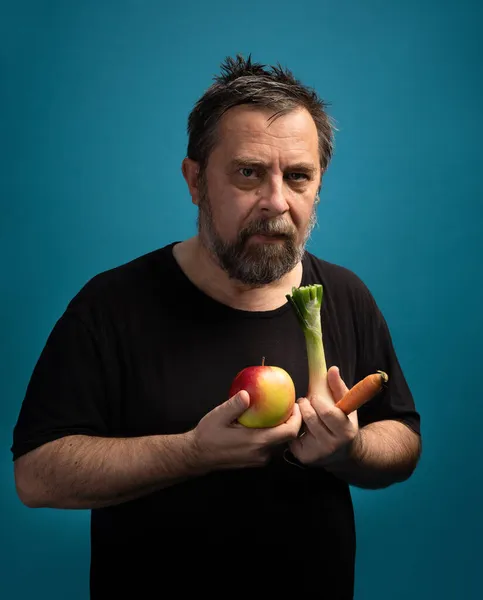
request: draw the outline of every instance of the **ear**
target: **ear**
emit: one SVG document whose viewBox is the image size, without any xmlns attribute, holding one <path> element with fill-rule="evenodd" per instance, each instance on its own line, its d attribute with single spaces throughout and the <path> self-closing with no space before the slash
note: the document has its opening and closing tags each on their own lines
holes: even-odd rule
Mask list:
<svg viewBox="0 0 483 600">
<path fill-rule="evenodd" d="M 193 160 L 186 157 L 182 162 L 182 170 L 183 176 L 188 186 L 189 192 L 192 198 L 193 204 L 198 205 L 199 203 L 199 164 Z"/>
</svg>

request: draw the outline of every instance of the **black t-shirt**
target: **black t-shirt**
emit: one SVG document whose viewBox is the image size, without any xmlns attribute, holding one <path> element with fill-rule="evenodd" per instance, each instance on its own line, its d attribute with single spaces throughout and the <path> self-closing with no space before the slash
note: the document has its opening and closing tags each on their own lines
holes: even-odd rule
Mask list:
<svg viewBox="0 0 483 600">
<path fill-rule="evenodd" d="M 173 243 L 94 277 L 74 297 L 54 327 L 34 369 L 14 432 L 12 450 L 14 459 L 46 442 L 72 434 L 119 437 L 182 433 L 194 427 L 206 413 L 227 399 L 231 381 L 243 367 L 262 363 L 281 366 L 292 375 L 298 398 L 307 392 L 308 374 L 305 338 L 289 304 L 267 312 L 250 312 L 233 309 L 207 296 L 190 282 L 172 256 Z M 160 595 L 173 585 L 177 593 L 208 591 L 211 596 L 224 594 L 267 591 L 311 591 L 332 600 L 352 598 L 356 546 L 354 518 L 349 486 L 323 469 L 302 469 L 283 460 L 283 448 L 278 448 L 268 466 L 215 472 L 121 504 L 91 511 L 91 598 L 141 597 L 151 583 Z M 387 324 L 367 286 L 352 271 L 305 253 L 302 284 L 323 283 L 322 323 L 327 366 L 338 365 L 347 387 L 379 369 L 387 372 L 390 380 L 382 393 L 359 410 L 359 426 L 383 419 L 399 419 L 419 434 L 420 418 L 394 350 Z"/>
</svg>

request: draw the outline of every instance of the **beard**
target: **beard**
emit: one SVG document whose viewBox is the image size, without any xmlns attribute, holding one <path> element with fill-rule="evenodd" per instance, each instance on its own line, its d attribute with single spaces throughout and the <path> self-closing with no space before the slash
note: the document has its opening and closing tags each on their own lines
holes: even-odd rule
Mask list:
<svg viewBox="0 0 483 600">
<path fill-rule="evenodd" d="M 235 240 L 231 242 L 222 239 L 215 226 L 210 199 L 205 186 L 200 183 L 200 194 L 197 224 L 200 241 L 214 257 L 221 268 L 228 274 L 229 278 L 254 287 L 266 285 L 278 280 L 293 269 L 304 256 L 306 244 L 316 223 L 316 215 L 315 204 L 302 242 L 298 242 L 298 232 L 294 225 L 290 224 L 282 217 L 271 219 L 260 219 L 251 222 L 239 232 Z M 277 241 L 250 243 L 251 238 L 255 235 L 278 236 Z"/>
</svg>

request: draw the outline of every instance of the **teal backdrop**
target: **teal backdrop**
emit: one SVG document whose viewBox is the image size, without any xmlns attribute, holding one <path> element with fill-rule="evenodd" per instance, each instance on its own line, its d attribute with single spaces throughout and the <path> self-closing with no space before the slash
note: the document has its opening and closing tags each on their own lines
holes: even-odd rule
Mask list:
<svg viewBox="0 0 483 600">
<path fill-rule="evenodd" d="M 291 2 L 185 2 L 105 0 L 1 2 L 0 23 L 1 92 L 0 287 L 0 424 L 1 446 L 0 598 L 5 599 L 83 600 L 88 598 L 89 512 L 25 508 L 16 497 L 10 448 L 13 428 L 30 374 L 50 331 L 72 296 L 93 275 L 168 243 L 194 234 L 196 214 L 179 168 L 186 151 L 186 119 L 193 104 L 207 88 L 225 56 L 240 52 L 264 63 L 281 62 L 328 101 L 338 129 L 335 156 L 326 177 L 318 211 L 319 222 L 308 247 L 319 256 L 352 269 L 367 283 L 387 318 L 399 357 L 421 413 L 425 452 L 416 474 L 408 482 L 380 491 L 353 490 L 358 532 L 356 600 L 482 599 L 483 472 L 481 430 L 483 398 L 477 384 L 481 369 L 482 233 L 483 43 L 481 2 L 466 0 L 354 0 Z M 295 574 L 286 568 L 284 555 L 280 560 L 280 578 Z M 294 564 L 304 560 L 294 552 Z"/>
</svg>

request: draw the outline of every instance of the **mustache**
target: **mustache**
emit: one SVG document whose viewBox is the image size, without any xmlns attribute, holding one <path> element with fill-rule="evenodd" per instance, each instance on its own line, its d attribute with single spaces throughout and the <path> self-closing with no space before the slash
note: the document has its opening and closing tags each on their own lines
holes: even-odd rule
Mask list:
<svg viewBox="0 0 483 600">
<path fill-rule="evenodd" d="M 285 237 L 288 239 L 293 239 L 296 235 L 296 228 L 292 225 L 283 220 L 270 220 L 264 219 L 251 222 L 240 234 L 241 241 L 244 242 L 250 237 L 254 235 L 269 235 Z"/>
</svg>

